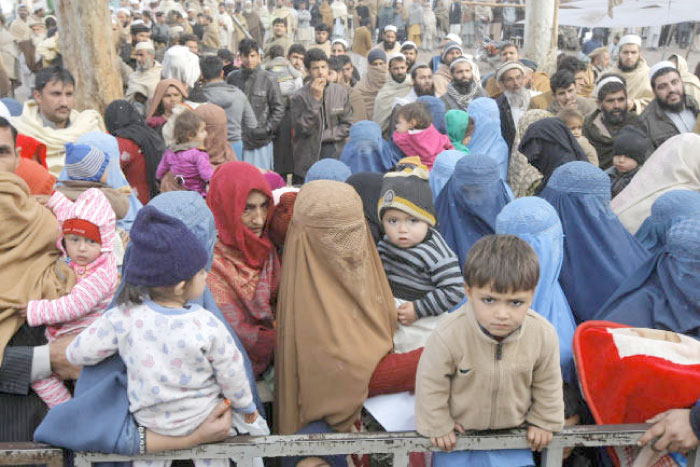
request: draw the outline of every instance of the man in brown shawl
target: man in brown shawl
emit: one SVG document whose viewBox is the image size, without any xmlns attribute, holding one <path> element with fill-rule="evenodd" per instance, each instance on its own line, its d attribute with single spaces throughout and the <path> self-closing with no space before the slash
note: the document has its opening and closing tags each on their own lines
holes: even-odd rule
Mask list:
<svg viewBox="0 0 700 467">
<path fill-rule="evenodd" d="M 59 233 L 57 220 L 51 212 L 30 197 L 28 185 L 14 173 L 18 160 L 15 144 L 17 134 L 6 119 L 0 118 L 0 226 L 0 318 L 0 439 L 4 441 L 31 441 L 34 430 L 46 412 L 46 406 L 30 388 L 31 382 L 48 376 L 53 372 L 64 378 L 75 379 L 80 371 L 66 363 L 65 349 L 74 336 L 60 339 L 47 346 L 42 328 L 30 328 L 17 311 L 33 299 L 55 299 L 69 292 L 75 282 L 75 277 L 68 265 L 60 260 L 60 253 L 56 245 Z"/>
</svg>

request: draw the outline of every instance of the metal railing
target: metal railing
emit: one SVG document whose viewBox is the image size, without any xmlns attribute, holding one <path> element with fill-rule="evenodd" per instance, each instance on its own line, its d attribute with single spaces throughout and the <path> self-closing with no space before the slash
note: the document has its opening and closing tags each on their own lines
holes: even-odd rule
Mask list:
<svg viewBox="0 0 700 467">
<path fill-rule="evenodd" d="M 227 458 L 235 460 L 239 467 L 252 467 L 254 457 L 312 456 L 347 454 L 393 454 L 393 467 L 404 467 L 408 465 L 408 453 L 435 451 L 428 439 L 413 432 L 389 433 L 377 433 L 330 434 L 254 437 L 235 437 L 219 443 L 199 446 L 191 449 L 137 456 L 143 460 Z M 628 425 L 578 426 L 568 428 L 556 434 L 543 455 L 542 467 L 562 467 L 563 448 L 580 446 L 593 447 L 634 445 L 650 425 Z M 525 430 L 517 429 L 494 432 L 473 432 L 458 437 L 455 450 L 523 449 L 528 447 Z M 81 452 L 75 454 L 75 467 L 90 467 L 92 462 L 132 460 L 136 457 Z M 694 450 L 688 457 L 688 467 L 700 467 L 700 458 Z"/>
<path fill-rule="evenodd" d="M 93 462 L 143 460 L 214 458 L 233 458 L 240 467 L 249 467 L 253 465 L 253 458 L 260 457 L 310 456 L 346 454 L 393 454 L 393 467 L 404 467 L 408 465 L 408 453 L 434 451 L 429 440 L 414 432 L 392 433 L 376 433 L 332 434 L 255 437 L 235 437 L 219 443 L 199 446 L 191 449 L 134 456 L 81 452 L 75 454 L 74 467 L 90 467 Z M 564 448 L 584 446 L 593 447 L 634 445 L 649 425 L 634 425 L 574 426 L 556 434 L 552 442 L 543 454 L 542 467 L 561 467 Z M 65 455 L 61 449 L 46 445 L 29 443 L 0 443 L 0 465 L 44 464 L 50 467 L 63 467 Z M 470 433 L 457 438 L 456 450 L 527 449 L 525 430 L 505 430 L 505 431 Z M 700 458 L 694 450 L 688 457 L 688 467 L 700 467 Z"/>
</svg>

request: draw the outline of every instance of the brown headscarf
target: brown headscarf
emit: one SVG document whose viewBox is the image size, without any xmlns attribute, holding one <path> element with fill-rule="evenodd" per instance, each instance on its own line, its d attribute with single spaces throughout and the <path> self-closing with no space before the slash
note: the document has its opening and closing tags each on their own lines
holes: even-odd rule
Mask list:
<svg viewBox="0 0 700 467">
<path fill-rule="evenodd" d="M 209 155 L 210 163 L 214 168 L 226 162 L 232 161 L 236 161 L 237 157 L 228 141 L 227 134 L 227 120 L 225 111 L 220 107 L 214 104 L 208 103 L 199 106 L 193 111 L 202 117 L 206 124 L 207 135 L 204 142 L 205 150 Z"/>
<path fill-rule="evenodd" d="M 387 79 L 387 64 L 381 65 L 368 65 L 367 70 L 365 74 L 355 88 L 359 93 L 361 95 L 364 102 L 367 115 L 367 119 L 372 120 L 374 105 L 378 92 L 383 86 Z"/>
<path fill-rule="evenodd" d="M 155 115 L 162 100 L 168 88 L 171 86 L 175 87 L 183 96 L 183 102 L 188 96 L 187 87 L 181 81 L 174 79 L 164 79 L 159 82 L 157 86 L 146 116 L 146 120 Z"/>
<path fill-rule="evenodd" d="M 277 392 L 275 413 L 280 434 L 291 434 L 313 421 L 324 420 L 339 432 L 348 432 L 356 419 L 368 394 L 369 381 L 377 365 L 393 348 L 392 338 L 397 319 L 391 290 L 365 219 L 361 199 L 351 186 L 337 181 L 320 180 L 305 184 L 298 194 L 290 228 L 286 239 L 277 315 L 277 345 L 275 357 Z"/>
<path fill-rule="evenodd" d="M 55 299 L 69 292 L 75 283 L 75 276 L 67 264 L 61 261 L 57 243 L 59 235 L 58 221 L 51 211 L 29 198 L 29 189 L 26 183 L 17 175 L 7 172 L 0 172 L 0 251 L 0 330 L 0 363 L 6 345 L 24 321 L 15 311 L 34 299 Z"/>
</svg>

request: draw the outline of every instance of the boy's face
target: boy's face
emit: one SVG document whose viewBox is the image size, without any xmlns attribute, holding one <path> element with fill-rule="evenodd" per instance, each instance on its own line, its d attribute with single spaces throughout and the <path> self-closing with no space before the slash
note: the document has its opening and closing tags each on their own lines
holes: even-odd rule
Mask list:
<svg viewBox="0 0 700 467">
<path fill-rule="evenodd" d="M 575 138 L 580 138 L 582 135 L 582 127 L 583 123 L 581 120 L 577 119 L 569 119 L 566 123 L 567 126 L 570 130 Z"/>
<path fill-rule="evenodd" d="M 482 287 L 471 287 L 464 285 L 468 300 L 471 304 L 477 320 L 481 326 L 494 336 L 499 337 L 507 336 L 521 325 L 534 297 L 535 290 L 511 292 L 503 294 L 493 291 L 490 286 Z"/>
<path fill-rule="evenodd" d="M 383 213 L 382 220 L 384 230 L 392 244 L 400 248 L 411 248 L 417 245 L 423 241 L 428 233 L 429 225 L 425 222 L 397 209 L 388 209 Z"/>
<path fill-rule="evenodd" d="M 101 245 L 93 240 L 80 236 L 72 234 L 67 234 L 64 239 L 65 239 L 66 252 L 72 261 L 81 266 L 86 266 L 98 258 L 101 253 Z"/>
<path fill-rule="evenodd" d="M 630 157 L 623 155 L 614 155 L 613 159 L 613 163 L 615 167 L 618 171 L 622 173 L 626 173 L 631 171 L 635 169 L 638 165 L 637 161 Z"/>
</svg>

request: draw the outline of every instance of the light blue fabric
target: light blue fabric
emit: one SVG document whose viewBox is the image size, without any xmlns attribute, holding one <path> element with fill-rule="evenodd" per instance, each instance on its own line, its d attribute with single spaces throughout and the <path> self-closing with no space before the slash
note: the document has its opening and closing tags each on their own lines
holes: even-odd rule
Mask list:
<svg viewBox="0 0 700 467">
<path fill-rule="evenodd" d="M 234 142 L 230 142 L 230 144 L 235 154 L 237 159 L 242 160 L 243 150 L 243 142 L 241 140 Z"/>
<path fill-rule="evenodd" d="M 307 183 L 318 180 L 330 180 L 344 182 L 352 175 L 350 168 L 344 163 L 336 159 L 329 158 L 325 158 L 314 163 L 307 172 L 305 179 L 305 183 Z"/>
<path fill-rule="evenodd" d="M 465 156 L 465 153 L 457 150 L 445 150 L 437 155 L 434 161 L 432 169 L 429 176 L 429 181 L 435 203 L 437 201 L 438 196 L 448 181 L 455 169 L 457 163 L 461 158 Z"/>
<path fill-rule="evenodd" d="M 610 207 L 611 198 L 609 177 L 601 170 L 588 162 L 574 161 L 557 167 L 540 196 L 549 202 L 558 212 L 564 232 L 564 259 L 559 281 L 572 309 L 577 322 L 593 319 L 605 302 L 627 277 L 631 276 L 650 256 L 634 237 L 626 230 Z"/>
<path fill-rule="evenodd" d="M 507 203 L 513 200 L 506 189 L 506 184 L 500 177 L 497 163 L 489 156 L 476 153 L 459 159 L 452 175 L 437 199 L 436 210 L 439 230 L 450 247 L 458 256 L 460 267 L 464 266 L 467 254 L 473 244 L 485 235 L 494 234 L 496 217 Z"/>
<path fill-rule="evenodd" d="M 267 170 L 273 170 L 273 143 L 271 142 L 264 146 L 256 149 L 243 149 L 242 157 L 238 159 L 251 164 L 260 169 Z"/>
<path fill-rule="evenodd" d="M 84 367 L 76 385 L 74 398 L 51 409 L 35 433 L 34 440 L 74 450 L 93 451 L 131 455 L 137 454 L 139 449 L 139 437 L 135 421 L 128 410 L 126 368 L 120 356 L 116 355 L 94 366 Z M 213 215 L 199 193 L 188 191 L 176 191 L 162 194 L 156 197 L 149 203 L 166 214 L 179 219 L 187 225 L 207 249 L 210 256 L 209 268 L 213 259 L 213 248 L 217 237 Z M 244 359 L 244 365 L 256 406 L 260 414 L 264 417 L 264 409 L 258 395 L 253 370 L 248 355 L 236 334 L 223 316 L 207 286 L 202 297 L 194 301 L 214 314 L 225 326 L 233 338 Z M 123 264 L 128 264 L 131 248 L 127 249 Z M 122 278 L 116 297 L 123 287 L 126 278 Z M 105 463 L 100 465 L 126 465 Z M 115 306 L 114 300 L 110 306 Z"/>
<path fill-rule="evenodd" d="M 572 345 L 576 326 L 570 306 L 559 283 L 559 278 L 564 256 L 563 248 L 564 240 L 563 229 L 556 210 L 544 199 L 533 197 L 524 197 L 509 203 L 496 218 L 496 233 L 515 235 L 526 241 L 535 251 L 539 260 L 540 274 L 535 294 L 531 308 L 547 319 L 555 328 L 559 337 L 560 361 L 564 381 L 572 384 L 575 380 Z"/>
<path fill-rule="evenodd" d="M 472 154 L 480 154 L 487 155 L 496 161 L 498 165 L 501 178 L 506 181 L 509 161 L 509 155 L 508 146 L 501 133 L 501 126 L 499 110 L 495 100 L 490 98 L 477 98 L 472 101 L 467 108 L 467 112 L 474 121 L 475 128 L 468 146 Z"/>
<path fill-rule="evenodd" d="M 23 109 L 23 104 L 18 101 L 14 99 L 5 97 L 0 100 L 5 106 L 8 110 L 12 117 L 17 117 L 22 115 Z"/>
<path fill-rule="evenodd" d="M 106 133 L 96 132 L 90 132 L 83 135 L 78 139 L 77 143 L 89 145 L 99 149 L 107 155 L 109 160 L 107 168 L 108 175 L 106 185 L 115 189 L 130 185 L 129 184 L 120 168 L 119 150 L 118 143 L 115 137 Z M 132 192 L 129 197 L 130 206 L 126 216 L 122 219 L 117 221 L 117 226 L 129 231 L 138 211 L 142 206 L 135 193 Z M 69 180 L 64 167 L 58 179 L 58 182 Z"/>
<path fill-rule="evenodd" d="M 344 163 L 349 167 L 353 174 L 361 172 L 370 172 L 385 173 L 393 168 L 399 159 L 393 158 L 393 151 L 387 147 L 388 143 L 382 137 L 381 127 L 373 121 L 363 120 L 351 125 L 348 142 L 344 147 L 339 160 Z"/>
<path fill-rule="evenodd" d="M 430 112 L 433 118 L 433 126 L 442 134 L 447 135 L 446 116 L 446 107 L 443 100 L 434 96 L 422 96 L 417 99 L 417 102 L 422 103 Z"/>
<path fill-rule="evenodd" d="M 646 248 L 653 254 L 659 252 L 664 246 L 666 242 L 666 235 L 668 231 L 677 221 L 689 217 L 700 217 L 700 193 L 689 190 L 673 190 L 663 194 L 655 200 L 652 206 L 650 215 L 642 224 L 635 234 L 635 238 Z"/>
<path fill-rule="evenodd" d="M 433 467 L 523 467 L 535 465 L 532 453 L 529 449 L 516 449 L 510 450 L 502 449 L 504 450 L 476 451 L 436 452 L 433 455 Z"/>
</svg>

